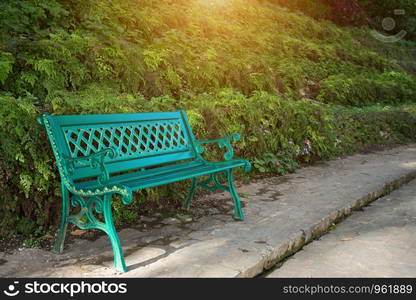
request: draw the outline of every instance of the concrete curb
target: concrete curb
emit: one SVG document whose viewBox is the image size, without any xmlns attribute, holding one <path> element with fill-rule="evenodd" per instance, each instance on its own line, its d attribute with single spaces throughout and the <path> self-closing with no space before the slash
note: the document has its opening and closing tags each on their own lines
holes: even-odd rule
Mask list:
<svg viewBox="0 0 416 300">
<path fill-rule="evenodd" d="M 262 278 L 405 278 L 414 278 L 416 274 L 416 237 L 414 233 L 416 229 L 416 179 L 408 183 L 371 203 L 358 211 L 355 211 L 336 226 L 318 239 L 304 246 L 302 250 L 280 263 L 275 267 L 261 275 Z"/>
<path fill-rule="evenodd" d="M 338 223 L 351 214 L 354 210 L 358 210 L 364 207 L 382 197 L 387 195 L 398 188 L 416 178 L 416 170 L 409 173 L 382 186 L 373 192 L 353 201 L 348 205 L 340 209 L 329 214 L 318 223 L 306 229 L 302 230 L 297 234 L 274 249 L 262 260 L 258 262 L 258 264 L 249 269 L 240 273 L 237 277 L 248 278 L 260 275 L 264 272 L 276 266 L 280 262 L 299 251 L 306 245 L 326 233 L 332 225 Z"/>
</svg>

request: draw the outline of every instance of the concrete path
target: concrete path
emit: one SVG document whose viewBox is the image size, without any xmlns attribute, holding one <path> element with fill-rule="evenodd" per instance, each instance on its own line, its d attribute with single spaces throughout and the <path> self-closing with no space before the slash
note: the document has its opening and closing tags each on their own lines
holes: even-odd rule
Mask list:
<svg viewBox="0 0 416 300">
<path fill-rule="evenodd" d="M 185 216 L 161 220 L 157 217 L 149 219 L 145 218 L 135 227 L 122 230 L 119 235 L 122 243 L 129 272 L 120 274 L 113 271 L 111 246 L 105 236 L 93 241 L 77 239 L 74 243 L 68 244 L 63 255 L 56 255 L 40 249 L 21 249 L 12 254 L 0 253 L 0 277 L 23 276 L 94 277 L 252 277 L 275 265 L 279 261 L 295 252 L 327 230 L 333 223 L 351 213 L 352 209 L 360 208 L 402 184 L 416 177 L 416 145 L 412 144 L 380 152 L 364 155 L 358 155 L 319 164 L 299 170 L 295 173 L 284 177 L 277 177 L 260 180 L 238 187 L 244 206 L 246 217 L 244 222 L 233 221 L 231 217 L 232 205 L 228 195 L 224 193 L 214 194 L 196 200 L 193 207 L 209 201 L 216 204 L 217 209 L 210 209 L 208 215 L 192 221 Z"/>
<path fill-rule="evenodd" d="M 416 278 L 416 179 L 407 185 L 372 203 L 362 211 L 355 212 L 347 219 L 338 225 L 333 231 L 306 246 L 300 251 L 283 263 L 281 267 L 270 273 L 265 277 L 407 277 Z"/>
</svg>

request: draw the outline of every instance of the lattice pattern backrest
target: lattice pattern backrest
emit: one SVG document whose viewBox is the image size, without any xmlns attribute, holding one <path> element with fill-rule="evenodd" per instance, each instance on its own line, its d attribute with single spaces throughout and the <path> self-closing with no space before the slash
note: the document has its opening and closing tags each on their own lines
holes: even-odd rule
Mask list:
<svg viewBox="0 0 416 300">
<path fill-rule="evenodd" d="M 197 158 L 193 143 L 193 137 L 185 111 L 177 111 L 175 112 L 120 114 L 56 116 L 44 115 L 43 119 L 49 135 L 57 161 L 63 161 L 67 157 L 84 157 L 110 147 L 114 149 L 118 155 L 114 158 L 106 156 L 105 160 L 107 171 L 111 174 L 134 170 Z M 84 162 L 75 163 L 76 170 L 69 175 L 74 180 L 93 177 L 99 175 L 101 171 L 97 168 L 88 167 Z"/>
<path fill-rule="evenodd" d="M 91 125 L 73 126 L 62 128 L 72 157 L 86 156 L 106 148 L 111 147 L 117 150 L 118 156 L 116 159 L 124 159 L 132 157 L 136 158 L 150 156 L 170 152 L 187 150 L 189 147 L 189 142 L 187 138 L 182 124 L 180 120 L 155 121 L 137 122 L 125 124 L 119 123 L 100 125 L 95 124 Z"/>
</svg>

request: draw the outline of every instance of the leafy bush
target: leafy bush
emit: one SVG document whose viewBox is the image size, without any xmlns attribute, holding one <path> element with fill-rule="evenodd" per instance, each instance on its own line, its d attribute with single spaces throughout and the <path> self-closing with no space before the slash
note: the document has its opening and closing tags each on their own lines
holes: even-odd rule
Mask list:
<svg viewBox="0 0 416 300">
<path fill-rule="evenodd" d="M 0 235 L 15 229 L 24 234 L 28 234 L 38 227 L 47 226 L 55 219 L 56 209 L 56 197 L 60 194 L 56 189 L 57 173 L 51 167 L 53 160 L 50 151 L 44 151 L 49 148 L 45 137 L 36 121 L 37 111 L 32 98 L 22 99 L 15 99 L 9 96 L 0 96 L 0 158 L 0 188 L 1 192 L 0 201 L 0 218 L 1 222 Z M 17 229 L 15 224 L 21 224 Z"/>
<path fill-rule="evenodd" d="M 334 124 L 337 135 L 337 146 L 339 153 L 349 153 L 383 144 L 400 143 L 408 141 L 413 141 L 416 137 L 416 116 L 413 104 L 409 106 L 396 108 L 387 106 L 377 106 L 361 108 L 351 108 L 339 107 L 331 108 L 331 113 L 336 121 Z"/>
<path fill-rule="evenodd" d="M 240 132 L 243 140 L 236 145 L 237 151 L 242 157 L 257 158 L 262 154 L 267 152 L 277 154 L 281 151 L 288 151 L 289 144 L 303 146 L 307 140 L 311 140 L 313 147 L 313 152 L 320 157 L 328 157 L 332 151 L 333 137 L 332 128 L 329 122 L 330 118 L 326 113 L 323 106 L 309 101 L 286 101 L 280 97 L 263 92 L 255 92 L 250 98 L 230 89 L 226 89 L 210 94 L 202 94 L 183 100 L 183 106 L 188 110 L 193 128 L 198 128 L 198 138 L 214 138 L 234 132 Z"/>
<path fill-rule="evenodd" d="M 386 103 L 397 104 L 412 101 L 416 101 L 416 80 L 412 77 L 396 72 L 386 72 L 388 73 L 377 74 L 367 73 L 354 76 L 350 76 L 343 74 L 330 76 L 321 82 L 321 88 L 317 99 L 326 103 L 333 103 L 341 105 L 360 106 L 369 105 L 373 105 L 377 103 Z"/>
</svg>

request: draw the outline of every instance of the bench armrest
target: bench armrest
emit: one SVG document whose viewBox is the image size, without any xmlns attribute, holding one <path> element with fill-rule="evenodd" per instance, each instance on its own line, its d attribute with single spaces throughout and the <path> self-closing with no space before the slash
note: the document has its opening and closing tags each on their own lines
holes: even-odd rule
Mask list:
<svg viewBox="0 0 416 300">
<path fill-rule="evenodd" d="M 99 183 L 104 186 L 108 185 L 110 176 L 108 171 L 104 163 L 105 157 L 115 158 L 117 154 L 115 149 L 111 148 L 107 148 L 87 156 L 77 157 L 76 158 L 68 157 L 64 158 L 66 170 L 71 176 L 75 170 L 75 163 L 93 168 L 95 169 L 99 169 L 101 173 L 97 178 Z"/>
<path fill-rule="evenodd" d="M 196 146 L 196 150 L 198 154 L 202 154 L 205 150 L 203 145 L 206 144 L 213 143 L 217 143 L 220 149 L 225 147 L 227 150 L 224 155 L 224 159 L 227 161 L 232 159 L 234 155 L 234 151 L 231 142 L 231 140 L 237 141 L 241 138 L 239 134 L 232 134 L 221 138 L 210 140 L 196 140 L 195 142 Z"/>
<path fill-rule="evenodd" d="M 126 187 L 118 184 L 114 185 L 109 185 L 109 180 L 110 178 L 109 173 L 104 163 L 105 157 L 115 158 L 117 154 L 116 150 L 112 148 L 107 148 L 86 156 L 73 158 L 69 157 L 63 159 L 64 167 L 66 171 L 70 176 L 75 170 L 75 163 L 83 165 L 88 166 L 95 169 L 98 168 L 101 173 L 97 178 L 97 180 L 101 187 L 95 190 L 86 190 L 78 189 L 74 186 L 73 182 L 67 181 L 69 182 L 64 182 L 69 190 L 73 193 L 80 196 L 97 196 L 104 195 L 108 193 L 119 193 L 122 197 L 122 202 L 125 204 L 130 204 L 133 198 L 132 191 Z"/>
<path fill-rule="evenodd" d="M 227 151 L 225 152 L 223 157 L 227 161 L 233 160 L 234 154 L 234 150 L 231 144 L 232 140 L 237 141 L 241 138 L 239 134 L 232 134 L 221 138 L 210 140 L 195 140 L 195 142 L 196 150 L 198 154 L 202 154 L 205 151 L 204 146 L 206 144 L 213 143 L 217 143 L 220 149 L 225 147 Z M 251 165 L 249 161 L 248 160 L 238 159 L 240 161 L 244 163 L 244 171 L 248 173 L 251 169 Z"/>
</svg>

